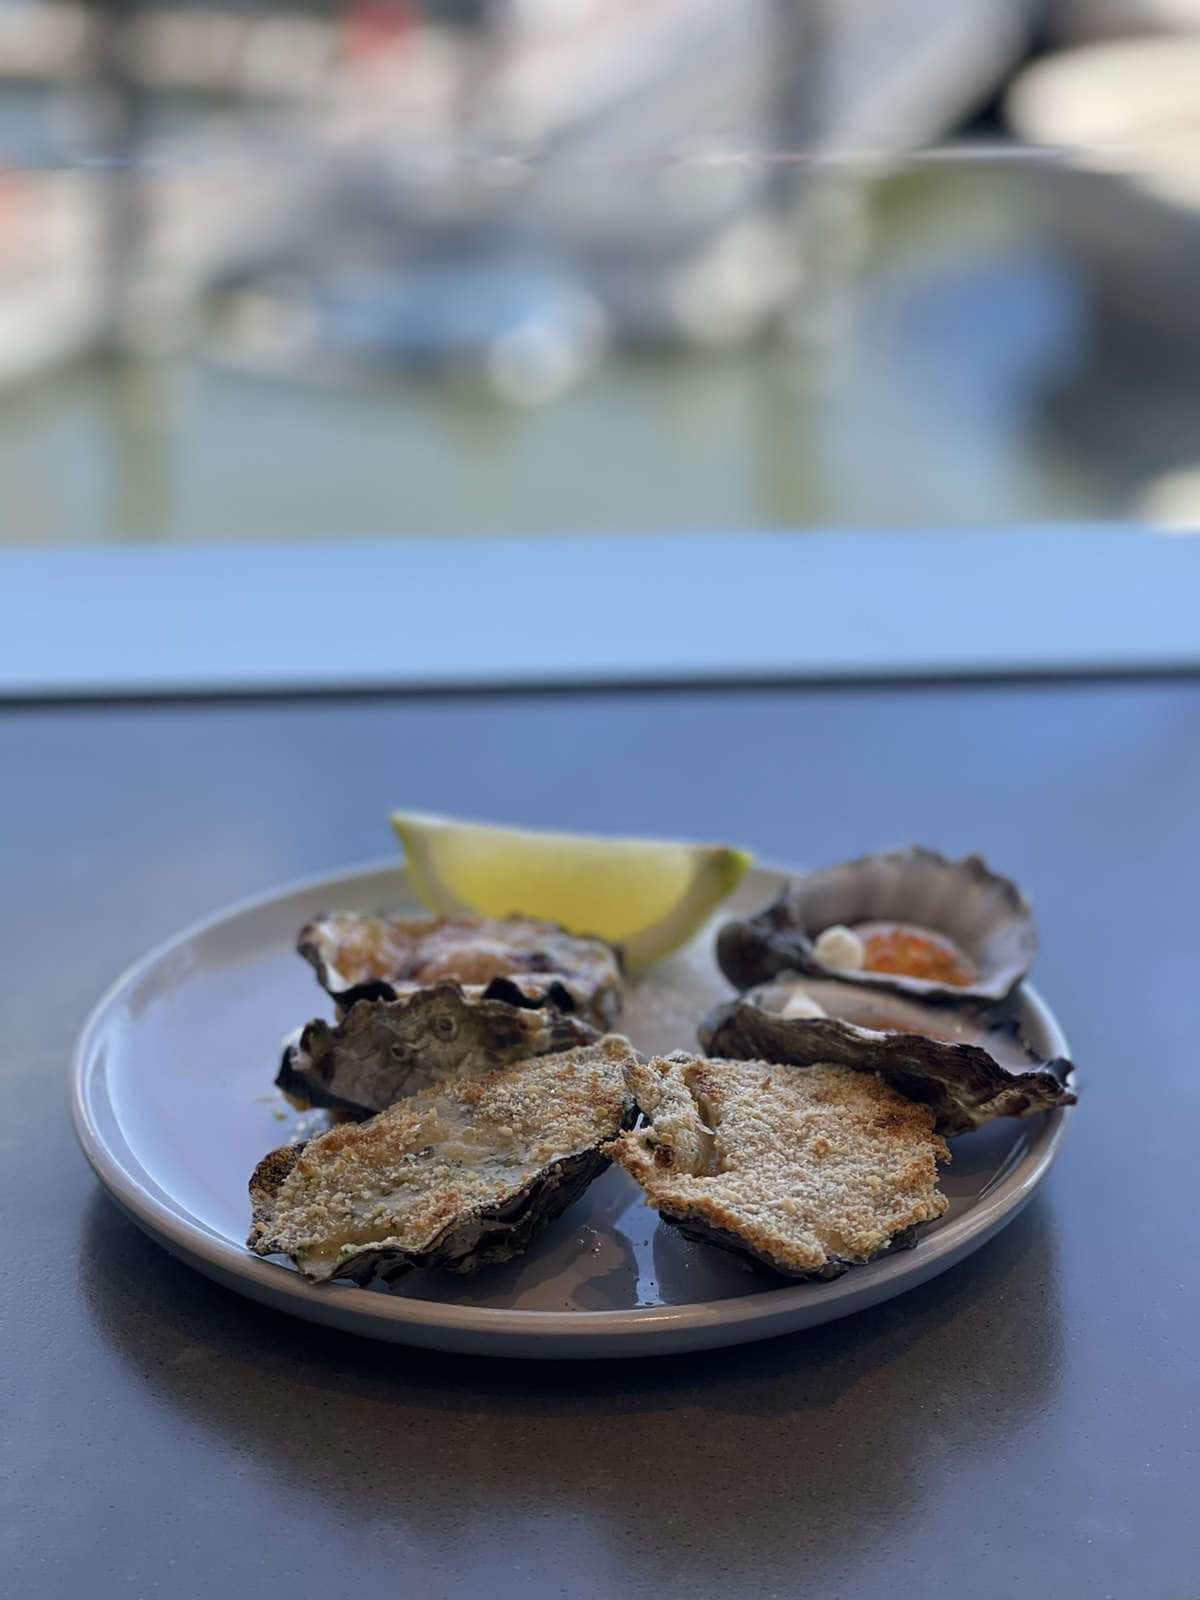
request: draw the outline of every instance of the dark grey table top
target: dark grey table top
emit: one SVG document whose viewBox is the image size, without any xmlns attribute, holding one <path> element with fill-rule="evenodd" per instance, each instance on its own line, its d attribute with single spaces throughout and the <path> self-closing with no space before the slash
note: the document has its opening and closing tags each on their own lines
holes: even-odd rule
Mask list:
<svg viewBox="0 0 1200 1600">
<path fill-rule="evenodd" d="M 1195 1141 L 1200 1103 L 1193 973 L 1200 904 L 1200 682 L 1083 684 L 13 710 L 0 713 L 0 882 L 3 886 L 4 1310 L 4 1591 L 18 1596 L 408 1595 L 573 1596 L 1069 1597 L 1187 1600 L 1200 1592 Z M 73 1036 L 102 987 L 146 946 L 236 896 L 388 850 L 384 811 L 397 802 L 549 825 L 738 838 L 769 858 L 815 863 L 897 839 L 984 850 L 1036 895 L 1044 943 L 1036 977 L 1066 1025 L 1085 1075 L 1085 1097 L 1061 1160 L 1033 1205 L 998 1239 L 944 1277 L 858 1317 L 782 1341 L 685 1358 L 576 1366 L 446 1358 L 339 1336 L 242 1301 L 176 1263 L 117 1214 L 75 1150 L 66 1115 L 66 1061 Z"/>
</svg>

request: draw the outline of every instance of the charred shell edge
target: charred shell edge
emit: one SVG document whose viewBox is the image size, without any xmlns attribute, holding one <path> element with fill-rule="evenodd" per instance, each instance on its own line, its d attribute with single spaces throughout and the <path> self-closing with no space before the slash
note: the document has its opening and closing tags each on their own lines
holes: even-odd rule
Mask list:
<svg viewBox="0 0 1200 1600">
<path fill-rule="evenodd" d="M 978 853 L 956 860 L 921 845 L 868 854 L 793 879 L 772 903 L 751 917 L 726 922 L 717 933 L 717 962 L 731 983 L 742 991 L 761 985 L 788 971 L 840 982 L 854 982 L 948 1006 L 1000 1006 L 1010 998 L 1028 972 L 1037 949 L 1031 906 L 1014 881 L 993 871 Z M 813 956 L 813 940 L 795 925 L 794 901 L 809 881 L 827 872 L 865 870 L 874 862 L 899 860 L 959 870 L 970 885 L 985 887 L 999 895 L 1014 919 L 1028 924 L 1021 941 L 1022 960 L 989 981 L 985 975 L 971 986 L 944 986 L 902 975 L 838 970 L 826 967 Z"/>
<path fill-rule="evenodd" d="M 350 1280 L 363 1288 L 375 1282 L 391 1285 L 416 1270 L 441 1268 L 465 1275 L 487 1265 L 505 1262 L 523 1254 L 535 1236 L 565 1211 L 611 1163 L 599 1145 L 552 1162 L 515 1193 L 493 1208 L 473 1209 L 451 1221 L 425 1250 L 407 1250 L 397 1247 L 365 1249 L 341 1264 L 329 1281 Z M 270 1236 L 271 1209 L 279 1189 L 304 1150 L 305 1142 L 272 1151 L 257 1164 L 249 1184 L 254 1219 L 246 1244 L 260 1255 L 259 1243 Z M 631 1127 L 636 1111 L 631 1099 L 626 1106 L 620 1128 Z"/>
<path fill-rule="evenodd" d="M 301 1032 L 299 1040 L 285 1042 L 279 1067 L 274 1081 L 276 1086 L 300 1109 L 320 1108 L 338 1112 L 349 1117 L 360 1118 L 366 1115 L 361 1106 L 332 1092 L 327 1086 L 308 1076 L 302 1069 L 298 1070 L 296 1065 L 297 1057 L 307 1055 L 303 1043 L 311 1022 Z"/>
<path fill-rule="evenodd" d="M 1075 1072 L 1071 1060 L 1056 1057 L 1022 1073 L 1007 1070 L 981 1045 L 934 1040 L 917 1034 L 879 1032 L 834 1017 L 783 1019 L 748 1000 L 739 999 L 714 1009 L 700 1026 L 699 1039 L 705 1054 L 747 1060 L 762 1060 L 798 1068 L 825 1063 L 878 1073 L 897 1091 L 912 1100 L 929 1104 L 937 1114 L 937 1132 L 952 1135 L 968 1132 L 999 1116 L 1020 1116 L 1074 1104 L 1077 1096 L 1069 1085 Z M 787 1046 L 780 1042 L 786 1031 Z"/>
<path fill-rule="evenodd" d="M 575 998 L 561 982 L 556 981 L 550 984 L 538 995 L 528 995 L 511 977 L 497 976 L 490 980 L 480 997 L 485 1000 L 497 1000 L 523 1009 L 536 1010 L 551 1006 L 567 1014 L 573 1014 L 577 1008 Z"/>
<path fill-rule="evenodd" d="M 757 1249 L 736 1233 L 716 1227 L 693 1216 L 675 1215 L 664 1210 L 659 1213 L 663 1221 L 676 1228 L 686 1237 L 696 1242 L 712 1246 L 755 1262 L 792 1281 L 830 1281 L 840 1277 L 853 1267 L 863 1265 L 895 1252 L 915 1247 L 927 1223 L 919 1223 L 895 1235 L 889 1244 L 869 1257 L 856 1259 L 831 1256 L 820 1268 L 799 1271 L 782 1263 L 767 1252 Z"/>
</svg>

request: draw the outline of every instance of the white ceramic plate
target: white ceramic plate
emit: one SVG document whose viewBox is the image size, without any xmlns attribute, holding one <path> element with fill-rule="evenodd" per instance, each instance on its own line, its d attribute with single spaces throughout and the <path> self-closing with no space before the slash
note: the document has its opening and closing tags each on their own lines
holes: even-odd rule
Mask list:
<svg viewBox="0 0 1200 1600">
<path fill-rule="evenodd" d="M 234 1290 L 293 1314 L 369 1336 L 442 1349 L 509 1356 L 576 1357 L 629 1356 L 711 1347 L 765 1338 L 831 1320 L 896 1295 L 946 1269 L 988 1240 L 1026 1204 L 1058 1151 L 1067 1113 L 1000 1122 L 953 1143 L 954 1161 L 943 1180 L 951 1208 L 913 1247 L 823 1284 L 788 1284 L 660 1224 L 628 1176 L 612 1168 L 518 1261 L 463 1278 L 449 1274 L 415 1273 L 393 1292 L 309 1283 L 289 1265 L 262 1260 L 243 1247 L 250 1216 L 246 1180 L 260 1156 L 294 1136 L 300 1119 L 272 1086 L 282 1035 L 328 1006 L 293 946 L 300 925 L 322 908 L 417 909 L 401 866 L 389 863 L 321 878 L 240 905 L 183 933 L 129 970 L 100 1002 L 81 1035 L 73 1065 L 72 1111 L 82 1147 L 103 1184 L 136 1222 L 181 1259 Z M 715 966 L 711 928 L 682 953 L 628 989 L 624 1027 L 646 1051 L 692 1046 L 699 1015 L 731 991 Z M 1046 1056 L 1067 1054 L 1066 1042 L 1046 1006 L 1029 990 L 1023 1003 L 1030 1042 Z M 759 868 L 750 872 L 731 905 L 739 912 L 758 907 L 774 895 L 783 874 Z"/>
</svg>

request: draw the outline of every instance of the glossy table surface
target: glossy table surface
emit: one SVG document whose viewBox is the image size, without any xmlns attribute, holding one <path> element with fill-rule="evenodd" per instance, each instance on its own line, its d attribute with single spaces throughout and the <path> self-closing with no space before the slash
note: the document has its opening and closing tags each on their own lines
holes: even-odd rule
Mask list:
<svg viewBox="0 0 1200 1600">
<path fill-rule="evenodd" d="M 1200 682 L 1184 680 L 137 705 L 0 711 L 0 880 L 4 893 L 2 1020 L 5 1345 L 0 1530 L 5 1592 L 23 1596 L 196 1597 L 218 1594 L 505 1596 L 885 1596 L 1189 1600 L 1200 1582 L 1195 1144 L 1199 1107 L 1192 969 L 1200 898 Z M 979 849 L 1029 887 L 1041 916 L 1038 983 L 1060 1015 L 1084 1074 L 1084 1097 L 1063 1157 L 1033 1205 L 996 1241 L 944 1277 L 859 1317 L 776 1342 L 674 1360 L 538 1366 L 410 1352 L 316 1329 L 241 1300 L 178 1265 L 116 1212 L 75 1150 L 65 1110 L 71 1040 L 102 987 L 147 946 L 231 899 L 387 849 L 386 809 L 398 803 L 571 827 L 737 838 L 770 859 L 815 864 L 895 840 Z"/>
</svg>

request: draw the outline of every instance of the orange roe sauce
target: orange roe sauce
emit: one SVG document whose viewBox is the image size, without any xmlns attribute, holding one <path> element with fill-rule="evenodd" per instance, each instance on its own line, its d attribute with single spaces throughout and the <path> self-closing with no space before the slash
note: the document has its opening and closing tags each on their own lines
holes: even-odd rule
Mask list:
<svg viewBox="0 0 1200 1600">
<path fill-rule="evenodd" d="M 868 933 L 864 938 L 865 969 L 873 972 L 897 974 L 952 986 L 967 986 L 973 982 L 975 974 L 953 950 L 934 936 L 899 927 L 885 931 Z"/>
</svg>

